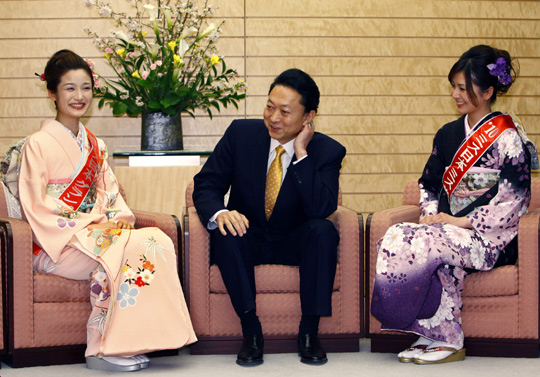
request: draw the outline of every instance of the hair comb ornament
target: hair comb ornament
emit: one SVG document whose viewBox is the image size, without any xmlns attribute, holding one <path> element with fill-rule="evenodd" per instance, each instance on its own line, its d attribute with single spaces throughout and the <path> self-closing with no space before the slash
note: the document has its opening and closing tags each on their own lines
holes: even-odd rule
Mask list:
<svg viewBox="0 0 540 377">
<path fill-rule="evenodd" d="M 46 81 L 45 74 L 41 74 L 35 73 L 36 76 L 42 81 Z"/>
<path fill-rule="evenodd" d="M 95 88 L 99 88 L 100 86 L 99 76 L 98 75 L 95 71 L 94 66 L 95 68 L 95 64 L 91 59 L 87 58 L 84 58 L 85 61 L 91 69 Z"/>
<path fill-rule="evenodd" d="M 507 73 L 507 67 L 506 60 L 502 57 L 497 59 L 495 64 L 488 64 L 487 67 L 489 70 L 490 75 L 497 77 L 500 84 L 506 85 L 510 85 L 512 82 L 512 77 Z"/>
</svg>

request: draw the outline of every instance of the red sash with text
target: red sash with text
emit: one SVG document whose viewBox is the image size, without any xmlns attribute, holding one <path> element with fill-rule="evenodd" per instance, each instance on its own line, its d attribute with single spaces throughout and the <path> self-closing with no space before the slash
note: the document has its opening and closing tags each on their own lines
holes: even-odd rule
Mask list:
<svg viewBox="0 0 540 377">
<path fill-rule="evenodd" d="M 443 175 L 443 186 L 449 198 L 463 177 L 474 165 L 478 160 L 506 129 L 515 128 L 512 118 L 508 115 L 499 115 L 487 121 L 483 124 L 472 134 L 468 138 L 456 153 L 450 165 Z"/>
<path fill-rule="evenodd" d="M 59 199 L 65 203 L 74 210 L 78 210 L 87 195 L 94 180 L 103 162 L 103 156 L 101 156 L 98 145 L 97 139 L 85 126 L 85 128 L 90 145 L 89 155 L 85 164 L 78 174 L 60 196 Z"/>
</svg>

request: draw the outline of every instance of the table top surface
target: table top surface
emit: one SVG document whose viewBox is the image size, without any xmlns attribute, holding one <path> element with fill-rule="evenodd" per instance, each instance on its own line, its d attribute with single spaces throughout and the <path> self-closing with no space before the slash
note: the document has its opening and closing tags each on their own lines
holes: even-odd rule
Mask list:
<svg viewBox="0 0 540 377">
<path fill-rule="evenodd" d="M 113 153 L 114 158 L 115 157 L 143 156 L 191 156 L 195 155 L 204 156 L 208 156 L 213 152 L 210 150 L 171 150 L 169 151 L 118 151 Z"/>
</svg>

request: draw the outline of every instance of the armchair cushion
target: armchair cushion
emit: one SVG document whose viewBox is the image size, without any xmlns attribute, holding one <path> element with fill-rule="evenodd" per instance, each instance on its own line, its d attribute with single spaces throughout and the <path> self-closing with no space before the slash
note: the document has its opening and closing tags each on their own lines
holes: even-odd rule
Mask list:
<svg viewBox="0 0 540 377">
<path fill-rule="evenodd" d="M 299 293 L 300 289 L 298 275 L 298 266 L 272 265 L 260 265 L 255 267 L 256 285 L 258 293 Z M 217 265 L 210 266 L 210 292 L 223 294 L 227 293 L 226 289 L 221 277 L 221 274 Z M 337 278 L 334 283 L 334 291 L 339 290 L 340 281 Z M 336 269 L 336 276 L 339 276 L 339 264 Z"/>
<path fill-rule="evenodd" d="M 75 302 L 89 302 L 90 281 L 79 281 L 42 273 L 34 273 L 34 303 L 43 303 L 52 302 L 56 303 Z"/>
<path fill-rule="evenodd" d="M 463 297 L 482 297 L 505 296 L 510 296 L 518 294 L 518 268 L 514 265 L 508 265 L 499 267 L 491 271 L 479 272 L 472 273 L 467 276 L 464 282 Z"/>
</svg>

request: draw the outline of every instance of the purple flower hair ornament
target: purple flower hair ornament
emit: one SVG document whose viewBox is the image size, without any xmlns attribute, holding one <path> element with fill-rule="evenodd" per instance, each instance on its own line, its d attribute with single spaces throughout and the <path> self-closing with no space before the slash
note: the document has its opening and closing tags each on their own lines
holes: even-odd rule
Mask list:
<svg viewBox="0 0 540 377">
<path fill-rule="evenodd" d="M 502 57 L 497 59 L 495 64 L 488 64 L 487 67 L 489 70 L 490 75 L 498 77 L 498 82 L 504 85 L 510 85 L 512 82 L 512 78 L 507 72 L 507 67 L 506 60 Z"/>
</svg>

